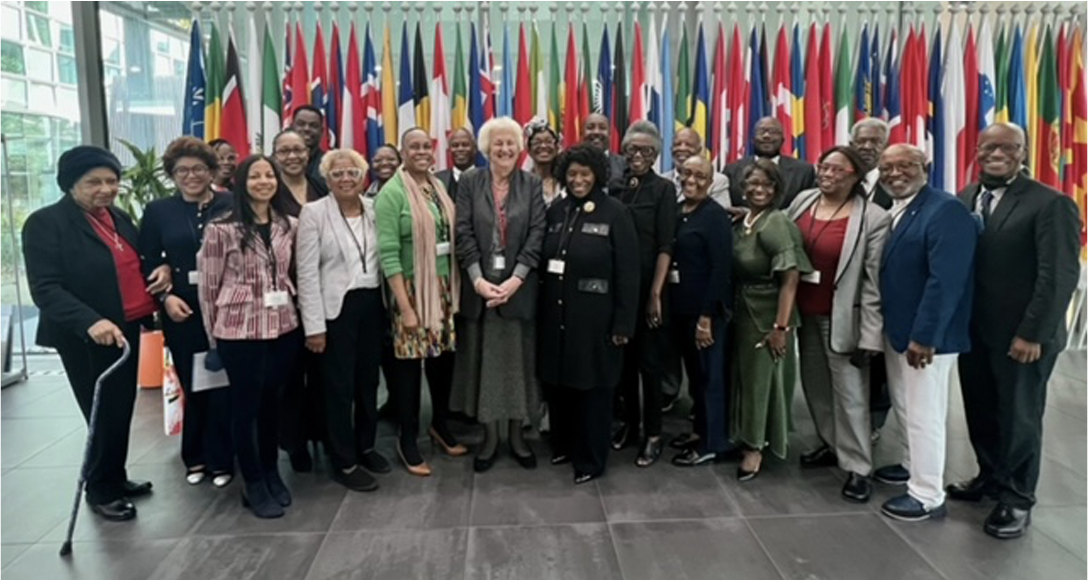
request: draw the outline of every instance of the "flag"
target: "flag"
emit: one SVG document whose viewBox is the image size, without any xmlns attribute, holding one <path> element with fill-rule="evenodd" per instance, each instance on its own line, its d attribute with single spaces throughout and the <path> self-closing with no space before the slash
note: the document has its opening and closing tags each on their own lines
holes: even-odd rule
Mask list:
<svg viewBox="0 0 1088 580">
<path fill-rule="evenodd" d="M 1039 169 L 1035 166 L 1039 149 L 1038 137 L 1039 133 L 1038 100 L 1038 84 L 1039 62 L 1038 46 L 1039 40 L 1038 25 L 1033 23 L 1029 27 L 1024 50 L 1024 70 L 1026 125 L 1020 125 L 1026 130 L 1028 141 L 1028 154 L 1026 158 L 1026 162 L 1034 174 Z"/>
<path fill-rule="evenodd" d="M 474 135 L 478 135 L 479 130 L 484 121 L 483 104 L 486 98 L 482 92 L 481 81 L 483 74 L 477 42 L 475 23 L 470 23 L 470 35 L 468 93 L 468 113 L 467 124 L 471 129 Z"/>
<path fill-rule="evenodd" d="M 343 147 L 341 140 L 341 127 L 344 79 L 344 75 L 340 45 L 339 23 L 334 22 L 329 55 L 328 79 L 327 83 L 328 89 L 325 110 L 325 118 L 330 147 Z"/>
<path fill-rule="evenodd" d="M 725 67 L 725 78 L 730 79 L 725 87 L 725 97 L 728 105 L 724 120 L 728 125 L 728 137 L 723 137 L 720 145 L 723 155 L 720 169 L 724 169 L 725 164 L 739 159 L 745 155 L 748 145 L 748 104 L 746 96 L 750 90 L 750 62 L 746 63 L 744 55 L 744 47 L 739 27 L 735 23 L 731 47 L 728 53 L 729 60 Z M 719 34 L 722 38 L 722 57 L 726 56 L 724 44 L 724 34 Z M 720 126 L 722 122 L 715 117 L 714 124 Z M 749 59 L 754 56 L 749 54 Z"/>
<path fill-rule="evenodd" d="M 587 23 L 583 21 L 582 44 L 582 55 L 578 72 L 578 87 L 579 119 L 578 134 L 573 135 L 572 139 L 579 140 L 581 130 L 584 125 L 585 120 L 593 109 L 592 66 Z"/>
<path fill-rule="evenodd" d="M 820 110 L 821 146 L 820 155 L 825 150 L 831 147 L 835 141 L 834 120 L 834 81 L 832 65 L 833 60 L 831 27 L 829 22 L 824 24 L 819 56 L 819 74 L 821 78 L 820 91 Z"/>
<path fill-rule="evenodd" d="M 272 154 L 272 140 L 281 128 L 282 97 L 281 92 L 281 81 L 278 75 L 278 69 L 271 29 L 266 21 L 264 37 L 261 102 L 262 136 L 261 141 L 263 152 L 267 154 Z"/>
<path fill-rule="evenodd" d="M 941 71 L 942 57 L 941 28 L 937 27 L 929 57 L 928 80 L 926 139 L 925 140 L 927 159 L 931 161 L 930 183 L 936 188 L 951 192 L 957 191 L 947 188 L 946 175 L 954 175 L 955 166 L 945 167 L 946 159 L 939 150 L 944 147 L 945 139 L 945 111 L 942 99 L 942 78 Z"/>
<path fill-rule="evenodd" d="M 957 183 L 960 188 L 971 182 L 976 174 L 975 163 L 977 156 L 973 154 L 977 149 L 979 126 L 980 94 L 978 64 L 978 56 L 974 33 L 974 27 L 968 24 L 968 36 L 963 52 L 963 64 L 962 75 L 964 92 L 963 96 L 964 110 L 964 123 L 962 143 L 958 141 L 959 152 L 957 156 Z"/>
<path fill-rule="evenodd" d="M 690 122 L 689 124 L 700 136 L 702 142 L 705 146 L 705 154 L 710 155 L 711 151 L 710 144 L 711 132 L 708 119 L 710 98 L 709 93 L 705 38 L 701 22 L 697 39 Z"/>
<path fill-rule="evenodd" d="M 246 118 L 246 108 L 239 62 L 232 31 L 228 38 L 228 44 L 225 76 L 223 85 L 222 110 L 222 116 L 220 126 L 220 137 L 229 142 L 236 150 L 240 159 L 248 156 L 250 151 Z"/>
<path fill-rule="evenodd" d="M 324 131 L 321 138 L 320 145 L 321 150 L 327 150 L 329 146 L 329 128 L 327 115 L 328 107 L 328 90 L 329 79 L 326 67 L 325 43 L 320 22 L 317 22 L 314 45 L 312 53 L 313 63 L 313 69 L 309 85 L 310 103 L 326 115 Z"/>
<path fill-rule="evenodd" d="M 485 122 L 495 117 L 497 113 L 497 106 L 496 101 L 498 93 L 497 81 L 494 77 L 495 64 L 490 37 L 490 28 L 486 26 L 481 30 L 482 42 L 480 81 L 480 85 L 483 96 L 482 108 L 483 112 L 483 118 Z M 504 61 L 504 75 L 507 67 Z M 504 28 L 504 44 L 505 42 L 505 26 Z M 508 77 L 503 76 L 504 81 Z"/>
<path fill-rule="evenodd" d="M 429 129 L 434 143 L 435 170 L 447 169 L 452 165 L 449 156 L 449 135 L 451 128 L 449 87 L 448 83 L 441 30 L 441 23 L 436 22 L 435 27 L 434 56 L 434 72 L 432 77 L 430 94 L 433 100 L 430 107 Z"/>
<path fill-rule="evenodd" d="M 707 122 L 709 142 L 707 144 L 707 149 L 716 169 L 721 170 L 729 162 L 731 138 L 731 120 L 737 119 L 731 109 L 735 107 L 734 99 L 744 93 L 742 84 L 732 84 L 735 79 L 731 74 L 735 71 L 740 71 L 739 66 L 734 68 L 732 61 L 727 59 L 726 44 L 728 40 L 723 26 L 720 22 L 710 71 L 713 81 L 711 89 Z M 740 113 L 739 108 L 736 113 Z"/>
<path fill-rule="evenodd" d="M 794 156 L 793 137 L 793 128 L 791 84 L 790 55 L 788 45 L 786 29 L 784 23 L 779 30 L 776 42 L 771 98 L 772 114 L 782 125 L 785 139 L 783 143 L 782 154 L 788 156 Z"/>
<path fill-rule="evenodd" d="M 870 100 L 870 116 L 883 118 L 883 92 L 886 81 L 882 67 L 882 63 L 880 55 L 879 24 L 874 24 L 870 47 L 870 52 L 868 58 L 869 62 L 871 79 Z"/>
<path fill-rule="evenodd" d="M 792 41 L 793 49 L 790 56 L 790 95 L 791 101 L 790 112 L 792 119 L 792 126 L 783 128 L 791 133 L 793 144 L 794 157 L 806 159 L 805 133 L 806 119 L 805 88 L 804 84 L 805 78 L 804 68 L 802 62 L 802 46 L 800 42 L 800 30 L 799 25 L 795 23 L 793 28 Z"/>
<path fill-rule="evenodd" d="M 394 75 L 394 68 L 392 54 L 390 29 L 387 22 L 383 33 L 383 46 L 381 78 L 380 86 L 381 106 L 380 112 L 382 129 L 381 139 L 383 143 L 399 144 L 400 131 L 399 126 L 399 104 L 397 86 Z M 370 152 L 372 155 L 376 148 Z"/>
<path fill-rule="evenodd" d="M 1065 179 L 1068 185 L 1066 191 L 1071 192 L 1079 208 L 1082 222 L 1082 246 L 1086 241 L 1083 225 L 1086 221 L 1086 192 L 1088 192 L 1088 100 L 1085 85 L 1084 55 L 1080 49 L 1083 45 L 1083 30 L 1078 27 L 1072 37 L 1070 61 L 1070 75 L 1071 90 L 1070 94 L 1071 130 L 1072 135 L 1070 140 L 1072 150 L 1070 154 L 1071 164 Z"/>
<path fill-rule="evenodd" d="M 867 24 L 863 26 L 858 47 L 858 57 L 854 83 L 854 117 L 857 121 L 869 116 L 876 116 L 880 113 L 873 107 L 873 87 L 871 69 L 870 51 Z M 843 58 L 840 49 L 840 64 Z M 843 39 L 845 42 L 845 30 L 843 30 Z"/>
<path fill-rule="evenodd" d="M 915 144 L 915 133 L 917 125 L 916 115 L 922 106 L 915 101 L 917 93 L 915 83 L 919 82 L 915 77 L 916 60 L 915 54 L 916 35 L 912 25 L 905 39 L 899 69 L 900 78 L 899 84 L 901 99 L 901 109 L 903 122 L 902 137 L 904 143 Z M 921 122 L 924 131 L 924 113 Z M 889 95 L 892 90 L 889 86 Z"/>
<path fill-rule="evenodd" d="M 516 86 L 513 91 L 513 101 L 512 105 L 513 117 L 521 126 L 525 126 L 532 119 L 533 113 L 532 90 L 532 78 L 530 74 L 530 65 L 529 61 L 531 57 L 526 39 L 524 23 L 519 28 L 519 48 L 516 77 Z"/>
<path fill-rule="evenodd" d="M 191 32 L 190 49 L 186 78 L 185 93 L 186 102 L 183 114 L 183 134 L 200 138 L 204 138 L 205 100 L 206 95 L 203 47 L 203 42 L 198 19 L 194 19 Z"/>
<path fill-rule="evenodd" d="M 885 86 L 884 111 L 889 127 L 889 144 L 905 143 L 906 139 L 906 128 L 903 118 L 901 83 L 901 75 L 902 71 L 898 59 L 895 30 L 893 29 L 890 34 L 889 50 L 885 60 L 886 82 Z"/>
<path fill-rule="evenodd" d="M 416 116 L 415 104 L 413 95 L 412 56 L 409 46 L 407 22 L 403 22 L 402 29 L 400 55 L 399 78 L 397 85 L 397 134 L 393 137 L 398 144 L 402 135 L 411 128 L 418 126 Z"/>
<path fill-rule="evenodd" d="M 366 133 L 367 117 L 365 101 L 365 86 L 361 77 L 362 67 L 359 61 L 358 42 L 354 22 L 350 28 L 347 58 L 347 68 L 345 78 L 341 88 L 339 100 L 342 104 L 342 115 L 341 126 L 338 138 L 338 147 L 358 151 L 366 160 L 368 156 L 368 141 Z M 334 36 L 338 32 L 334 28 Z"/>
<path fill-rule="evenodd" d="M 1059 29 L 1056 46 L 1057 58 L 1058 89 L 1060 96 L 1059 118 L 1061 139 L 1060 148 L 1059 175 L 1059 181 L 1064 184 L 1064 179 L 1069 160 L 1067 150 L 1071 153 L 1072 133 L 1071 124 L 1072 118 L 1070 108 L 1070 51 L 1072 47 L 1068 44 L 1067 27 L 1063 22 Z"/>
<path fill-rule="evenodd" d="M 634 28 L 634 35 L 632 57 L 632 71 L 628 121 L 631 122 L 647 119 L 648 107 L 646 100 L 648 89 L 645 74 L 641 27 L 639 23 L 635 21 Z M 626 127 L 620 126 L 620 131 L 626 131 Z"/>
<path fill-rule="evenodd" d="M 430 132 L 431 115 L 431 105 L 428 90 L 428 82 L 421 30 L 421 23 L 417 21 L 417 26 L 415 32 L 412 93 L 416 120 L 416 125 L 420 127 L 433 138 L 434 134 Z"/>
<path fill-rule="evenodd" d="M 456 37 L 455 60 L 453 76 L 453 87 L 452 106 L 451 129 L 456 130 L 468 126 L 468 108 L 464 59 L 462 43 L 461 25 L 459 21 L 456 26 Z"/>
<path fill-rule="evenodd" d="M 629 94 L 627 90 L 625 55 L 622 33 L 622 23 L 617 23 L 613 62 L 615 69 L 613 80 L 611 130 L 611 149 L 613 153 L 619 153 L 621 141 L 628 126 L 628 104 Z"/>
<path fill-rule="evenodd" d="M 246 103 L 246 111 L 247 141 L 252 152 L 261 152 L 262 142 L 262 103 L 261 99 L 262 87 L 262 73 L 261 40 L 257 30 L 255 19 L 249 19 L 247 30 L 247 54 L 246 77 L 243 86 L 249 97 Z"/>
<path fill-rule="evenodd" d="M 1007 89 L 1008 111 L 1009 121 L 1027 130 L 1028 118 L 1026 104 L 1025 68 L 1023 64 L 1023 38 L 1021 30 L 1018 25 L 1013 33 L 1010 52 L 1008 70 Z"/>
<path fill-rule="evenodd" d="M 996 71 L 994 56 L 994 46 L 989 19 L 983 18 L 977 49 L 978 71 L 978 117 L 976 126 L 979 131 L 989 126 L 995 122 L 995 109 L 996 99 L 995 95 Z M 974 167 L 976 177 L 979 168 Z"/>
<path fill-rule="evenodd" d="M 995 109 L 994 122 L 1009 122 L 1008 79 L 1009 56 L 1008 52 L 1010 43 L 1006 42 L 1007 36 L 1004 24 L 997 37 L 994 51 L 995 65 L 994 85 L 995 103 Z"/>
<path fill-rule="evenodd" d="M 285 25 L 286 31 L 284 49 L 284 65 L 282 82 L 281 87 L 282 100 L 281 121 L 283 125 L 289 124 L 293 107 L 292 91 L 293 71 L 291 62 L 292 30 L 289 20 Z"/>
<path fill-rule="evenodd" d="M 573 28 L 570 29 L 571 36 L 568 48 L 568 62 L 572 65 L 569 68 L 573 76 L 573 82 L 561 76 L 556 31 L 558 24 L 553 21 L 552 28 L 549 62 L 549 72 L 547 84 L 548 96 L 547 119 L 553 130 L 560 134 L 563 128 L 562 113 L 564 106 L 563 100 L 566 93 L 573 92 L 577 97 L 577 79 L 576 60 L 569 58 L 574 49 L 573 38 Z M 571 114 L 576 118 L 577 114 L 577 101 Z"/>
<path fill-rule="evenodd" d="M 366 149 L 369 159 L 380 146 L 386 142 L 383 116 L 385 105 L 381 88 L 371 36 L 370 26 L 368 22 L 366 30 L 364 44 L 362 78 L 362 103 L 364 107 L 366 136 Z M 390 89 L 392 88 L 392 65 L 390 61 L 389 73 L 386 73 L 383 65 L 382 76 L 388 74 Z M 396 102 L 391 99 L 391 106 Z"/>
<path fill-rule="evenodd" d="M 530 82 L 530 118 L 536 117 L 546 122 L 548 119 L 547 90 L 541 53 L 541 44 L 537 24 L 534 20 L 531 27 L 531 39 L 528 65 Z"/>
<path fill-rule="evenodd" d="M 560 132 L 562 136 L 562 147 L 567 148 L 572 147 L 578 143 L 580 139 L 582 119 L 580 115 L 580 93 L 578 89 L 578 75 L 573 24 L 569 24 L 565 70 L 564 105 L 561 118 L 562 124 Z"/>
<path fill-rule="evenodd" d="M 803 112 L 804 128 L 804 146 L 805 160 L 811 164 L 815 164 L 823 151 L 821 122 L 822 116 L 822 107 L 820 102 L 822 97 L 821 78 L 819 67 L 818 26 L 814 23 L 810 27 L 807 43 L 804 88 L 804 108 Z M 828 83 L 832 80 L 827 78 Z"/>
<path fill-rule="evenodd" d="M 660 95 L 660 113 L 659 124 L 664 148 L 671 148 L 675 131 L 675 111 L 671 61 L 671 46 L 667 21 L 668 17 L 667 12 L 663 18 L 662 27 L 661 54 L 658 72 L 661 80 Z M 664 152 L 661 156 L 660 171 L 666 172 L 674 168 L 671 154 Z"/>
<path fill-rule="evenodd" d="M 771 112 L 765 109 L 764 97 L 766 85 L 764 81 L 765 73 L 765 68 L 762 63 L 760 40 L 753 29 L 750 35 L 750 49 L 749 56 L 751 60 L 749 71 L 750 78 L 749 87 L 749 102 L 747 112 L 747 128 L 746 139 L 748 152 L 754 155 L 754 146 L 755 126 L 757 122 Z"/>
<path fill-rule="evenodd" d="M 223 50 L 217 26 L 213 21 L 209 44 L 209 50 L 207 58 L 205 110 L 204 119 L 204 137 L 207 142 L 221 137 L 221 123 L 223 103 L 223 94 L 225 79 Z"/>
<path fill-rule="evenodd" d="M 662 90 L 663 80 L 658 43 L 656 22 L 651 14 L 644 71 L 646 91 L 644 97 L 644 104 L 647 114 L 647 119 L 660 129 L 663 129 L 661 122 L 662 114 Z M 657 170 L 661 171 L 658 163 Z"/>
<path fill-rule="evenodd" d="M 311 103 L 310 80 L 305 41 L 302 32 L 301 22 L 297 22 L 294 34 L 295 46 L 291 71 L 292 75 L 291 82 L 291 94 L 292 94 L 290 115 L 285 115 L 284 123 L 292 122 L 295 111 L 300 107 Z"/>
<path fill-rule="evenodd" d="M 677 133 L 684 127 L 691 126 L 693 112 L 692 107 L 691 67 L 689 59 L 689 45 L 685 26 L 681 25 L 681 36 L 676 74 L 676 89 L 674 101 L 675 109 L 675 129 Z"/>
<path fill-rule="evenodd" d="M 1038 93 L 1037 97 L 1038 117 L 1038 152 L 1034 164 L 1035 178 L 1040 182 L 1055 189 L 1061 188 L 1060 167 L 1061 150 L 1060 115 L 1061 98 L 1058 82 L 1056 55 L 1054 49 L 1052 30 L 1048 25 L 1042 40 L 1042 50 L 1039 60 Z"/>
<path fill-rule="evenodd" d="M 943 154 L 944 182 L 944 191 L 955 193 L 967 185 L 965 178 L 967 166 L 960 158 L 968 151 L 966 143 L 969 134 L 966 128 L 967 110 L 964 106 L 966 90 L 965 92 L 963 43 L 959 26 L 954 20 L 950 25 L 948 42 L 941 77 L 941 98 L 944 134 L 943 139 L 937 147 L 937 152 Z"/>
<path fill-rule="evenodd" d="M 611 53 L 607 25 L 605 25 L 602 34 L 596 80 L 594 84 L 593 105 L 593 112 L 602 114 L 611 120 L 612 104 L 612 76 Z"/>
<path fill-rule="evenodd" d="M 848 145 L 850 140 L 849 132 L 852 118 L 850 112 L 851 96 L 851 75 L 850 52 L 847 33 L 844 27 L 840 34 L 840 40 L 834 74 L 835 120 L 835 145 Z M 865 35 L 863 30 L 863 41 Z"/>
<path fill-rule="evenodd" d="M 513 98 L 515 89 L 513 79 L 514 70 L 512 69 L 508 30 L 504 23 L 503 44 L 502 80 L 496 88 L 496 103 L 495 115 L 498 117 L 513 117 Z"/>
</svg>

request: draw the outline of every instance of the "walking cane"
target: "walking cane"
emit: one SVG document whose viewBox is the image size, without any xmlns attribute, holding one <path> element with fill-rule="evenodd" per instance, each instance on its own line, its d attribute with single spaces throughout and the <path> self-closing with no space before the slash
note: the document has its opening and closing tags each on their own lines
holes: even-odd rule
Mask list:
<svg viewBox="0 0 1088 580">
<path fill-rule="evenodd" d="M 60 557 L 69 556 L 72 552 L 72 540 L 80 505 L 80 500 L 86 483 L 87 473 L 87 466 L 96 429 L 96 423 L 100 402 L 100 397 L 102 385 L 106 378 L 115 372 L 129 357 L 131 353 L 131 346 L 126 339 L 122 345 L 122 355 L 96 379 L 91 410 L 88 422 L 88 430 L 82 462 L 65 541 L 60 550 Z"/>
</svg>

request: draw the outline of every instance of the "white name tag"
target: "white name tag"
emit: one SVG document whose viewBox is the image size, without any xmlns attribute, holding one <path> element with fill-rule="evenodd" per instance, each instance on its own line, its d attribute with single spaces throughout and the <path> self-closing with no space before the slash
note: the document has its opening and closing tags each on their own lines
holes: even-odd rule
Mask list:
<svg viewBox="0 0 1088 580">
<path fill-rule="evenodd" d="M 272 308 L 290 305 L 290 297 L 288 292 L 284 290 L 280 290 L 278 291 L 269 291 L 264 293 L 264 303 L 265 307 Z"/>
<path fill-rule="evenodd" d="M 821 278 L 821 272 L 817 270 L 810 273 L 802 275 L 800 279 L 802 282 L 816 285 L 820 284 Z"/>
<path fill-rule="evenodd" d="M 198 285 L 199 281 L 199 272 L 194 270 L 188 272 L 188 280 L 189 284 L 194 286 Z"/>
<path fill-rule="evenodd" d="M 440 242 L 436 244 L 436 252 L 437 256 L 446 256 L 450 254 L 451 247 L 449 242 Z"/>
<path fill-rule="evenodd" d="M 498 271 L 503 271 L 506 267 L 506 263 L 505 256 L 499 255 L 494 255 L 492 261 L 492 266 L 493 270 Z"/>
<path fill-rule="evenodd" d="M 680 284 L 680 272 L 676 269 L 671 269 L 668 274 L 668 282 L 672 284 Z"/>
<path fill-rule="evenodd" d="M 551 259 L 548 263 L 547 271 L 550 273 L 561 275 L 565 272 L 565 261 L 555 259 Z"/>
</svg>

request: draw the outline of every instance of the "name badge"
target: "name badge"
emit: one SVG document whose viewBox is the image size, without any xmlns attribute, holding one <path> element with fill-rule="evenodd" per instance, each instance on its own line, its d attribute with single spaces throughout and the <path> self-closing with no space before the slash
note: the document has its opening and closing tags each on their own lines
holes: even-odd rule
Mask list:
<svg viewBox="0 0 1088 580">
<path fill-rule="evenodd" d="M 492 261 L 492 269 L 496 271 L 503 271 L 506 267 L 506 263 L 505 256 L 499 255 L 494 255 Z"/>
<path fill-rule="evenodd" d="M 680 284 L 680 272 L 676 269 L 671 269 L 668 273 L 668 282 L 671 284 Z"/>
<path fill-rule="evenodd" d="M 198 285 L 199 281 L 199 272 L 195 270 L 188 272 L 188 283 L 193 286 Z"/>
<path fill-rule="evenodd" d="M 549 273 L 561 275 L 565 272 L 565 261 L 554 259 L 549 260 L 547 270 Z"/>
<path fill-rule="evenodd" d="M 800 279 L 802 282 L 816 285 L 820 284 L 821 278 L 821 272 L 817 270 L 810 273 L 802 275 Z"/>
<path fill-rule="evenodd" d="M 288 292 L 284 290 L 280 290 L 278 291 L 268 291 L 264 293 L 264 303 L 265 307 L 270 308 L 285 306 L 290 305 L 290 297 Z"/>
<path fill-rule="evenodd" d="M 436 252 L 437 256 L 446 256 L 450 254 L 451 247 L 450 246 L 450 242 L 440 242 L 436 244 Z"/>
</svg>

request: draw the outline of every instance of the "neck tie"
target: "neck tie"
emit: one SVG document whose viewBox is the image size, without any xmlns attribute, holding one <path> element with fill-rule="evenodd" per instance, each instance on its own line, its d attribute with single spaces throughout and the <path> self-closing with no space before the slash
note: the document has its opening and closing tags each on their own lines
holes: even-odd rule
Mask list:
<svg viewBox="0 0 1088 580">
<path fill-rule="evenodd" d="M 988 190 L 983 190 L 981 197 L 981 207 L 980 207 L 984 225 L 987 224 L 991 214 L 991 210 L 994 199 L 994 196 L 992 192 Z"/>
</svg>

